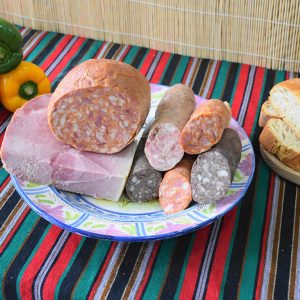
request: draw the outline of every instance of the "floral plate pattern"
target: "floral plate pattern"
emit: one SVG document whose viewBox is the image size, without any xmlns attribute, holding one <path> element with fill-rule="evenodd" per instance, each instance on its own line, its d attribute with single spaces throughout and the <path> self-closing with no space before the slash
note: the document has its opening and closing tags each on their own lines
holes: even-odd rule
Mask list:
<svg viewBox="0 0 300 300">
<path fill-rule="evenodd" d="M 12 181 L 20 195 L 35 212 L 50 222 L 64 229 L 89 237 L 123 241 L 138 241 L 157 240 L 182 235 L 208 225 L 228 212 L 242 199 L 251 182 L 255 167 L 254 153 L 251 142 L 245 132 L 233 118 L 229 126 L 237 131 L 242 141 L 242 156 L 233 181 L 225 197 L 219 201 L 202 207 L 197 203 L 193 201 L 187 209 L 174 215 L 165 215 L 161 209 L 157 200 L 153 200 L 146 203 L 131 203 L 124 193 L 119 202 L 115 202 L 62 191 L 51 186 L 45 185 L 40 185 L 20 180 L 11 174 Z M 168 87 L 159 85 L 151 85 L 152 99 L 151 109 L 146 124 L 153 119 L 156 107 Z M 196 95 L 197 104 L 204 100 Z"/>
</svg>

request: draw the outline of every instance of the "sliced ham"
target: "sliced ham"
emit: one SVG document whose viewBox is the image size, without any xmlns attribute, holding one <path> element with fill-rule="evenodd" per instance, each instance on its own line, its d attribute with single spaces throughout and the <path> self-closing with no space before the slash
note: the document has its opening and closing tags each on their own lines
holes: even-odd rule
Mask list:
<svg viewBox="0 0 300 300">
<path fill-rule="evenodd" d="M 7 171 L 21 179 L 40 184 L 51 184 L 56 187 L 67 191 L 99 197 L 114 201 L 118 201 L 123 191 L 127 177 L 129 173 L 137 145 L 136 140 L 120 152 L 113 155 L 79 151 L 57 140 L 54 136 L 49 127 L 47 120 L 47 108 L 52 94 L 46 94 L 38 97 L 30 101 L 15 113 L 6 131 L 1 150 L 1 156 L 4 166 Z"/>
</svg>

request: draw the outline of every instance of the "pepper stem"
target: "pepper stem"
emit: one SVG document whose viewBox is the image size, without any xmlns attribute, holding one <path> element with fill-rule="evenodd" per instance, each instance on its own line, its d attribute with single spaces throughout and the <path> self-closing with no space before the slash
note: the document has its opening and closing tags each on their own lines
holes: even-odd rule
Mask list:
<svg viewBox="0 0 300 300">
<path fill-rule="evenodd" d="M 20 86 L 19 91 L 19 95 L 26 100 L 29 100 L 35 97 L 38 93 L 38 87 L 36 83 L 32 81 L 27 81 Z"/>
</svg>

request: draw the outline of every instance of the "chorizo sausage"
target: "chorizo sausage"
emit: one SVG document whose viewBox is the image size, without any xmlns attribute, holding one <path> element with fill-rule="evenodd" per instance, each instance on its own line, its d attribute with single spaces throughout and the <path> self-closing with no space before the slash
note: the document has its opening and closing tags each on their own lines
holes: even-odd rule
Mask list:
<svg viewBox="0 0 300 300">
<path fill-rule="evenodd" d="M 189 154 L 198 154 L 208 150 L 221 139 L 224 130 L 229 123 L 231 118 L 231 111 L 229 106 L 227 102 L 224 103 L 220 100 L 209 100 L 201 103 L 196 109 L 192 115 L 190 119 L 184 128 L 181 135 L 180 140 L 181 145 L 185 152 Z"/>
<path fill-rule="evenodd" d="M 59 84 L 52 96 L 48 109 L 48 120 L 50 127 L 57 139 L 66 143 L 77 149 L 82 150 L 108 154 L 119 152 L 132 141 L 140 130 L 149 112 L 151 99 L 150 90 L 150 86 L 146 78 L 136 69 L 122 62 L 105 59 L 92 59 L 84 62 L 72 69 L 63 79 Z"/>
<path fill-rule="evenodd" d="M 183 210 L 188 206 L 192 199 L 192 194 L 190 180 L 191 174 L 191 170 L 194 160 L 189 157 L 184 157 L 174 168 L 166 172 L 164 177 L 159 187 L 159 201 L 161 206 L 163 210 L 166 214 L 173 214 Z"/>
</svg>

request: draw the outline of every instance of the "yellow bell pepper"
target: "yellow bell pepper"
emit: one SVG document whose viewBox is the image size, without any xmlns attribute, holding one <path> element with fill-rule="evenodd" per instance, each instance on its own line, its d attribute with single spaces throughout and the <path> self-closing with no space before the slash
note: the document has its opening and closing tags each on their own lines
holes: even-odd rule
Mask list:
<svg viewBox="0 0 300 300">
<path fill-rule="evenodd" d="M 6 74 L 0 75 L 0 95 L 1 101 L 4 107 L 10 111 L 13 112 L 19 108 L 23 105 L 29 100 L 37 96 L 42 94 L 49 93 L 51 89 L 51 84 L 49 80 L 42 69 L 38 66 L 30 62 L 22 61 L 18 67 Z"/>
</svg>

